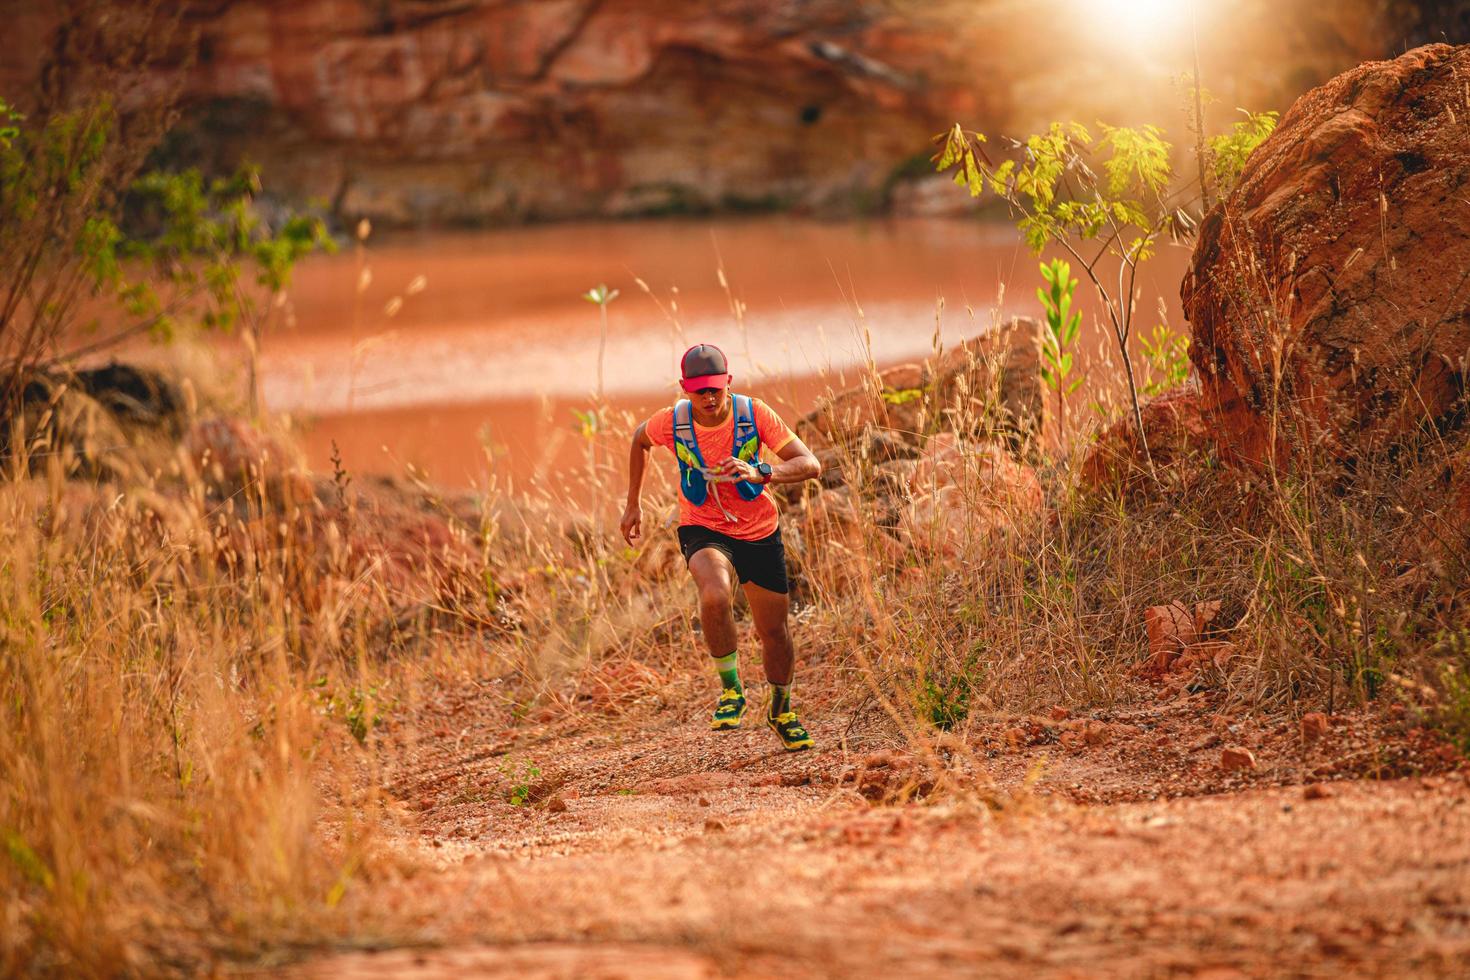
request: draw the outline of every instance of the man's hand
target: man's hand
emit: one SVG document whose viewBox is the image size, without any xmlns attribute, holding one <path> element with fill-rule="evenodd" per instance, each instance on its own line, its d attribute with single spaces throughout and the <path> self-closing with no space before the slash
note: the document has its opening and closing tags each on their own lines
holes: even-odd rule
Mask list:
<svg viewBox="0 0 1470 980">
<path fill-rule="evenodd" d="M 759 484 L 763 482 L 761 475 L 755 466 L 732 456 L 727 458 L 713 470 L 721 478 L 721 482 L 739 482 L 746 481 Z"/>
<path fill-rule="evenodd" d="M 637 504 L 629 504 L 625 510 L 620 523 L 620 530 L 626 541 L 631 545 L 635 545 L 641 538 L 641 507 Z"/>
</svg>

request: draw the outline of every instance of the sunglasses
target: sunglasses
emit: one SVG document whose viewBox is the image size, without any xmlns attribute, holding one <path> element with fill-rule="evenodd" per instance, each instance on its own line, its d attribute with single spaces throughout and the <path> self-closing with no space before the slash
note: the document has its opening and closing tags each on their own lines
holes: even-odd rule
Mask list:
<svg viewBox="0 0 1470 980">
<path fill-rule="evenodd" d="M 703 396 L 718 394 L 724 389 L 712 387 L 708 387 L 699 389 L 693 393 Z"/>
</svg>

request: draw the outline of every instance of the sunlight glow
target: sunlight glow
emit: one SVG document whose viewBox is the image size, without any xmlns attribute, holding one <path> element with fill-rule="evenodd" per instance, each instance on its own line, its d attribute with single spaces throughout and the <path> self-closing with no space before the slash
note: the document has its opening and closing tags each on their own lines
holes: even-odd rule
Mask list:
<svg viewBox="0 0 1470 980">
<path fill-rule="evenodd" d="M 1078 0 L 1098 32 L 1126 45 L 1154 45 L 1185 37 L 1189 26 L 1189 3 L 1185 0 Z"/>
</svg>

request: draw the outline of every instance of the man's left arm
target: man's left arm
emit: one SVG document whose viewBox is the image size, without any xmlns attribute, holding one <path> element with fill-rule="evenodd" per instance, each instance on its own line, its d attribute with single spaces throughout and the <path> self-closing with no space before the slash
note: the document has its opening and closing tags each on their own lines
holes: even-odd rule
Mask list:
<svg viewBox="0 0 1470 980">
<path fill-rule="evenodd" d="M 815 455 L 799 438 L 794 436 L 776 452 L 781 461 L 772 465 L 772 471 L 768 482 L 774 484 L 791 484 L 817 478 L 821 472 L 821 464 Z"/>
<path fill-rule="evenodd" d="M 763 482 L 774 484 L 793 484 L 816 478 L 821 474 L 821 463 L 812 452 L 766 404 L 756 401 L 755 414 L 762 439 L 769 446 L 773 444 L 780 461 L 772 465 L 770 477 Z M 720 474 L 734 479 L 760 483 L 762 479 L 756 466 L 730 456 L 717 467 Z"/>
</svg>

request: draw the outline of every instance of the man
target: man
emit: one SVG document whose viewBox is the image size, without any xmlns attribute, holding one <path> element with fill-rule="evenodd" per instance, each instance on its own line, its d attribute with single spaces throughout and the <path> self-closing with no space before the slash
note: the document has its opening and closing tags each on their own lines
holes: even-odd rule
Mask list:
<svg viewBox="0 0 1470 980">
<path fill-rule="evenodd" d="M 661 409 L 635 430 L 631 442 L 628 503 L 621 521 L 622 534 L 631 545 L 641 538 L 640 497 L 648 450 L 656 444 L 671 449 L 678 463 L 680 482 L 679 541 L 690 573 L 698 589 L 703 633 L 723 688 L 710 723 L 713 730 L 726 731 L 739 728 L 746 709 L 745 693 L 739 677 L 736 627 L 731 609 L 736 581 L 743 587 L 762 648 L 763 666 L 772 691 L 765 719 L 789 752 L 811 748 L 813 741 L 799 721 L 792 705 L 794 654 L 789 627 L 789 588 L 776 505 L 767 486 L 811 480 L 820 474 L 820 462 L 766 403 L 728 390 L 732 379 L 724 353 L 712 345 L 700 344 L 690 348 L 681 359 L 681 385 L 688 396 L 672 408 Z M 780 459 L 774 465 L 759 458 L 762 446 Z"/>
</svg>

